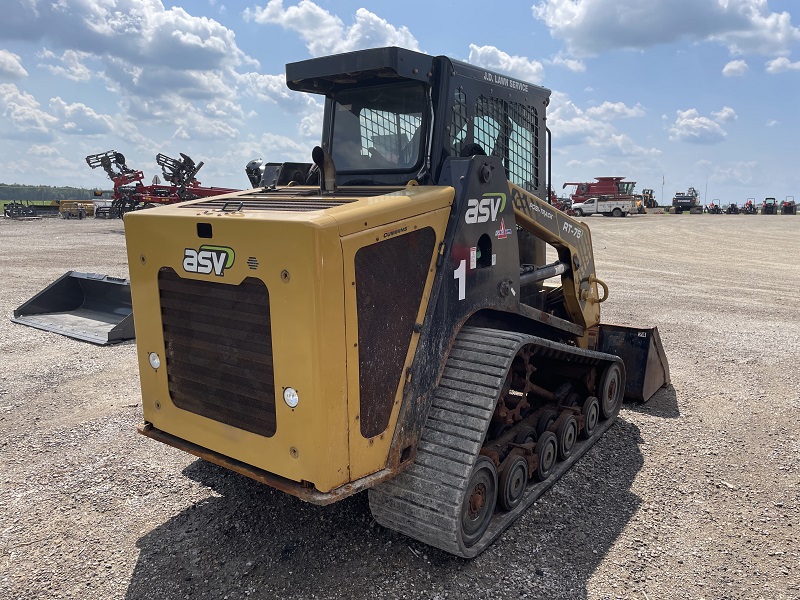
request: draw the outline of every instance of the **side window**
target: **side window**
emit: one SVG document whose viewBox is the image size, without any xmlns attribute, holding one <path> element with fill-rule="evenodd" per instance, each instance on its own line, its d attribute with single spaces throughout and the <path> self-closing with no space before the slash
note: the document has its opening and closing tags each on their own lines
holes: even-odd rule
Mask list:
<svg viewBox="0 0 800 600">
<path fill-rule="evenodd" d="M 454 97 L 453 111 L 453 115 L 450 133 L 450 145 L 451 155 L 455 156 L 459 156 L 462 149 L 467 141 L 468 133 L 468 116 L 467 111 L 466 96 L 462 90 L 456 90 Z"/>
<path fill-rule="evenodd" d="M 540 181 L 538 147 L 538 125 L 537 112 L 534 108 L 514 103 L 509 104 L 510 128 L 508 158 L 507 166 L 510 181 L 530 191 L 536 191 L 540 186 Z"/>
<path fill-rule="evenodd" d="M 487 155 L 502 157 L 510 181 L 526 190 L 537 192 L 543 187 L 539 150 L 540 146 L 539 119 L 537 109 L 526 105 L 507 101 L 500 98 L 480 95 L 475 103 L 475 111 L 472 117 L 468 114 L 466 97 L 463 91 L 459 89 L 454 94 L 453 113 L 450 135 L 450 147 L 452 155 L 459 156 L 462 149 L 468 144 L 477 143 Z"/>
<path fill-rule="evenodd" d="M 502 99 L 484 96 L 480 96 L 477 101 L 474 122 L 474 141 L 480 145 L 487 155 L 506 157 L 508 132 L 506 126 L 505 103 Z"/>
<path fill-rule="evenodd" d="M 475 117 L 474 124 L 475 133 L 474 138 L 475 143 L 479 144 L 488 155 L 499 155 L 501 145 L 498 142 L 502 129 L 499 122 L 492 116 L 483 115 Z"/>
</svg>

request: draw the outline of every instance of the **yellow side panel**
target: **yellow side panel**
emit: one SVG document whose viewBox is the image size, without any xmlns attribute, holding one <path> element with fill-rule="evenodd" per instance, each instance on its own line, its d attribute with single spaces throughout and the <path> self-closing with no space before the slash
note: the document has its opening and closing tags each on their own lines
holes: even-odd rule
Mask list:
<svg viewBox="0 0 800 600">
<path fill-rule="evenodd" d="M 359 249 L 391 239 L 402 239 L 403 235 L 428 227 L 434 230 L 436 240 L 431 254 L 427 277 L 416 319 L 416 323 L 422 323 L 427 308 L 435 272 L 439 246 L 443 239 L 450 211 L 449 206 L 416 217 L 397 221 L 389 225 L 371 229 L 343 237 L 342 244 L 345 284 L 347 375 L 349 422 L 350 466 L 352 480 L 374 472 L 386 466 L 389 449 L 397 421 L 403 389 L 404 379 L 397 381 L 394 405 L 385 431 L 370 438 L 363 438 L 360 425 L 359 344 L 356 286 L 355 257 Z M 416 351 L 419 335 L 414 332 L 406 355 L 403 373 L 410 367 Z M 403 294 L 405 290 L 397 289 L 396 294 Z M 392 282 L 387 280 L 386 285 L 391 286 Z"/>
</svg>

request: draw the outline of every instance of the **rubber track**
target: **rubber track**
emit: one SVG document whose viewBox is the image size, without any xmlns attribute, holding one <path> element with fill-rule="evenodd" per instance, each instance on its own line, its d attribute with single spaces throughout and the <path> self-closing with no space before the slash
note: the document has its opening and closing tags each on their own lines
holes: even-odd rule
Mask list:
<svg viewBox="0 0 800 600">
<path fill-rule="evenodd" d="M 587 351 L 519 333 L 465 326 L 455 339 L 420 438 L 414 463 L 397 477 L 368 490 L 371 513 L 379 524 L 458 556 L 471 558 L 483 551 L 529 506 L 561 476 L 601 435 L 613 423 L 613 419 L 598 423 L 598 429 L 591 439 L 576 443 L 571 458 L 557 464 L 552 475 L 544 482 L 529 484 L 523 502 L 512 512 L 497 512 L 483 537 L 474 546 L 466 547 L 461 538 L 460 515 L 469 477 L 478 456 L 501 389 L 517 351 L 525 344 L 537 346 L 537 354 L 582 363 L 598 364 L 621 361 L 610 355 Z"/>
</svg>

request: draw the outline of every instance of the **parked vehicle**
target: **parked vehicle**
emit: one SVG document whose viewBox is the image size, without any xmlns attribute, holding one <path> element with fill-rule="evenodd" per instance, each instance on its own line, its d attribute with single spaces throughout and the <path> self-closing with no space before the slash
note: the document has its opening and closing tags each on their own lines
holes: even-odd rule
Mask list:
<svg viewBox="0 0 800 600">
<path fill-rule="evenodd" d="M 582 203 L 573 203 L 572 210 L 576 216 L 590 216 L 596 214 L 601 214 L 605 216 L 625 217 L 632 212 L 636 212 L 635 202 L 631 199 L 627 200 L 612 200 L 599 197 L 597 198 L 590 198 Z"/>
<path fill-rule="evenodd" d="M 610 288 L 597 277 L 589 227 L 554 209 L 547 200 L 550 138 L 543 135 L 551 91 L 442 56 L 433 57 L 401 48 L 375 48 L 288 64 L 285 78 L 292 91 L 325 95 L 322 141 L 312 152 L 316 182 L 262 187 L 126 215 L 124 222 L 132 285 L 144 421 L 140 433 L 312 503 L 327 505 L 367 489 L 369 508 L 377 523 L 464 559 L 479 555 L 587 451 L 614 422 L 624 395 L 643 402 L 669 381 L 668 365 L 657 329 L 601 324 L 600 311 Z M 603 477 L 589 462 L 579 464 L 578 477 Z M 609 470 L 631 459 L 623 453 L 607 460 Z M 582 496 L 556 497 L 556 502 L 582 503 Z M 548 247 L 559 259 L 548 264 Z"/>
<path fill-rule="evenodd" d="M 761 214 L 767 215 L 765 214 L 773 215 L 778 214 L 778 204 L 776 198 L 772 197 L 767 197 L 762 204 L 761 210 Z"/>
<path fill-rule="evenodd" d="M 672 214 L 680 214 L 687 211 L 691 214 L 703 214 L 703 208 L 699 201 L 698 194 L 695 188 L 689 187 L 686 193 L 678 192 L 677 191 L 673 199 L 672 206 L 669 211 Z"/>
</svg>

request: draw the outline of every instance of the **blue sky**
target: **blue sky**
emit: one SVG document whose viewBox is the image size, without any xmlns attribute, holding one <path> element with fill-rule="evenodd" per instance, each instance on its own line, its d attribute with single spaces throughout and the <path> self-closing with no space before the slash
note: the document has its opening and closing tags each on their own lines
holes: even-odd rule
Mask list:
<svg viewBox="0 0 800 600">
<path fill-rule="evenodd" d="M 261 3 L 219 0 L 173 3 L 145 0 L 4 0 L 0 34 L 0 182 L 108 187 L 104 172 L 87 167 L 85 155 L 113 149 L 125 154 L 129 167 L 143 170 L 147 181 L 160 172 L 154 160 L 158 151 L 177 158 L 181 152 L 206 163 L 198 178 L 206 185 L 248 188 L 244 167 L 250 159 L 310 161 L 310 149 L 319 142 L 322 106 L 318 98 L 292 93 L 285 89 L 284 63 L 333 53 L 394 44 L 432 54 L 443 54 L 505 73 L 554 90 L 547 121 L 553 133 L 553 178 L 556 191 L 564 181 L 589 181 L 596 176 L 623 176 L 655 191 L 657 199 L 666 198 L 693 185 L 705 200 L 742 203 L 748 198 L 800 196 L 800 164 L 798 148 L 800 85 L 800 7 L 795 0 L 540 0 L 524 2 L 430 1 L 377 2 L 273 0 Z"/>
</svg>

